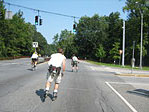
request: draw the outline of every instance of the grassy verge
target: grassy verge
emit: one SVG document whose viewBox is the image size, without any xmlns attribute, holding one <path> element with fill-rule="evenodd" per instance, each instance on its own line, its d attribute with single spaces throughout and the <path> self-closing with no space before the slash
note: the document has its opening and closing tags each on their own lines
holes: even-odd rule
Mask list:
<svg viewBox="0 0 149 112">
<path fill-rule="evenodd" d="M 104 63 L 98 62 L 87 60 L 86 59 L 87 62 L 98 65 L 105 66 L 115 67 L 124 68 L 131 69 L 133 68 L 129 65 L 125 65 L 124 67 L 121 65 L 114 64 Z M 149 71 L 149 67 L 142 67 L 142 70 L 146 70 Z M 135 67 L 132 69 L 140 70 L 140 68 L 139 67 Z"/>
</svg>

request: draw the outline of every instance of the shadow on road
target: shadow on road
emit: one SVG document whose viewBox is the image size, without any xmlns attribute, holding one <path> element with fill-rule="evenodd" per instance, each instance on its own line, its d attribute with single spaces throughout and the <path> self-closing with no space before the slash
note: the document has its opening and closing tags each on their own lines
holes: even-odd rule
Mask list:
<svg viewBox="0 0 149 112">
<path fill-rule="evenodd" d="M 27 70 L 32 71 L 34 70 L 30 68 L 31 69 L 27 69 Z"/>
<path fill-rule="evenodd" d="M 141 89 L 137 89 L 130 91 L 126 91 L 129 93 L 138 95 L 142 96 L 147 97 L 149 98 L 149 90 Z"/>
<path fill-rule="evenodd" d="M 72 70 L 64 70 L 67 72 L 72 72 Z"/>
<path fill-rule="evenodd" d="M 44 94 L 44 92 L 45 94 L 44 89 L 38 89 L 40 90 L 36 90 L 36 94 L 39 96 L 40 96 L 41 101 L 44 102 L 45 102 Z M 51 100 L 52 100 L 53 96 L 52 98 L 52 94 L 50 94 L 48 95 Z"/>
</svg>

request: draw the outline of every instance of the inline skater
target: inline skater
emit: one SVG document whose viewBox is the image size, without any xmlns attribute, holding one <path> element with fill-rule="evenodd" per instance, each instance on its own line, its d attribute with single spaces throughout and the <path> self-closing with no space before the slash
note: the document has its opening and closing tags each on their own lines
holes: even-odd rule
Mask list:
<svg viewBox="0 0 149 112">
<path fill-rule="evenodd" d="M 72 68 L 72 73 L 74 70 L 74 68 L 77 72 L 78 70 L 78 65 L 79 61 L 77 57 L 76 58 L 75 54 L 73 54 L 71 62 Z"/>
<path fill-rule="evenodd" d="M 66 58 L 63 54 L 63 49 L 59 48 L 58 51 L 58 53 L 56 53 L 52 54 L 50 59 L 48 63 L 49 67 L 49 76 L 47 77 L 47 81 L 45 87 L 45 92 L 44 96 L 46 99 L 46 97 L 49 93 L 49 88 L 51 87 L 51 83 L 52 83 L 54 79 L 55 83 L 55 84 L 53 92 L 53 100 L 52 98 L 53 102 L 57 97 L 59 85 L 61 81 L 63 74 L 65 70 L 65 64 Z M 62 66 L 62 71 L 61 69 Z"/>
<path fill-rule="evenodd" d="M 32 67 L 32 68 L 34 71 L 36 67 L 38 62 L 38 55 L 36 51 L 32 54 L 31 59 L 33 60 L 31 61 Z"/>
</svg>

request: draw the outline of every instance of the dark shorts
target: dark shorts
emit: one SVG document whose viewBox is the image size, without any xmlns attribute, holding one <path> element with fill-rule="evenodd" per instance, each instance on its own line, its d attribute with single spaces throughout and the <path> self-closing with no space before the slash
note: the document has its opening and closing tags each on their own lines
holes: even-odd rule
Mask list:
<svg viewBox="0 0 149 112">
<path fill-rule="evenodd" d="M 78 62 L 77 61 L 73 61 L 72 64 L 73 68 L 75 65 L 77 67 Z"/>
<path fill-rule="evenodd" d="M 37 58 L 32 58 L 33 63 L 34 62 L 37 61 Z"/>
</svg>

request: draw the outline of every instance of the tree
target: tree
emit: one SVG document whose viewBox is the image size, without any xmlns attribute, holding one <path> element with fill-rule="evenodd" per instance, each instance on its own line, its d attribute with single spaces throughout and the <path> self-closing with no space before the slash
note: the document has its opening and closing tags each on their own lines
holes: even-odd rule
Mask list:
<svg viewBox="0 0 149 112">
<path fill-rule="evenodd" d="M 4 20 L 5 16 L 5 11 L 3 1 L 0 1 L 0 21 Z"/>
<path fill-rule="evenodd" d="M 98 45 L 100 46 L 97 48 L 96 54 L 95 54 L 97 58 L 99 58 L 100 63 L 103 57 L 104 58 L 106 55 L 106 51 L 105 53 L 104 49 L 102 45 Z"/>
<path fill-rule="evenodd" d="M 126 48 L 126 49 L 129 53 L 127 54 L 129 54 L 126 59 L 126 60 L 130 60 L 131 56 L 130 57 L 131 52 L 130 45 L 131 47 L 132 45 L 132 41 L 136 41 L 136 48 L 135 52 L 136 64 L 139 65 L 140 57 L 140 37 L 141 33 L 140 35 L 141 17 L 141 13 L 143 13 L 144 22 L 143 25 L 143 32 L 144 30 L 143 35 L 143 57 L 147 57 L 146 58 L 147 59 L 143 58 L 143 60 L 144 60 L 148 59 L 149 57 L 149 56 L 147 56 L 147 52 L 149 51 L 148 47 L 149 48 L 148 40 L 149 36 L 148 25 L 149 27 L 149 19 L 148 19 L 149 17 L 148 12 L 149 14 L 149 9 L 146 7 L 145 0 L 127 0 L 126 2 L 126 6 L 122 8 L 124 9 L 122 10 L 129 12 L 128 19 L 127 23 L 126 32 L 129 32 L 126 35 L 129 40 L 127 41 L 126 39 L 127 43 L 128 41 L 127 46 L 130 46 Z M 146 62 L 148 61 L 144 61 L 142 62 Z"/>
<path fill-rule="evenodd" d="M 94 59 L 97 57 L 95 56 L 96 50 L 99 45 L 100 44 L 104 43 L 107 37 L 106 29 L 108 26 L 106 22 L 105 17 L 100 17 L 96 14 L 92 17 L 91 18 L 86 16 L 81 18 L 79 21 L 78 25 L 77 26 L 77 33 L 75 37 L 75 43 L 77 47 L 78 45 L 78 51 L 80 55 L 80 57 L 84 58 L 85 57 L 89 58 L 90 59 Z"/>
<path fill-rule="evenodd" d="M 112 56 L 110 56 L 114 61 L 115 62 L 119 59 L 120 59 L 119 49 L 120 47 L 120 43 L 118 42 L 114 42 L 113 47 L 110 51 L 110 55 Z"/>
<path fill-rule="evenodd" d="M 62 49 L 66 52 L 64 52 L 66 56 L 70 58 L 71 57 L 73 53 L 77 54 L 77 52 L 76 48 L 74 44 L 74 34 L 69 31 L 65 29 L 66 30 L 62 30 L 60 34 L 60 36 L 57 34 L 54 36 L 53 41 L 54 39 L 53 44 L 54 44 L 56 48 L 64 48 Z"/>
<path fill-rule="evenodd" d="M 111 60 L 111 56 L 110 52 L 109 52 L 115 43 L 116 42 L 120 43 L 119 47 L 120 46 L 123 46 L 121 45 L 122 41 L 122 33 L 123 35 L 122 30 L 122 19 L 120 19 L 120 13 L 118 12 L 112 13 L 114 12 L 110 13 L 111 14 L 107 17 L 106 18 L 108 25 L 109 26 L 107 30 L 108 35 L 107 39 L 104 44 L 104 47 L 106 50 L 105 49 L 106 53 L 106 61 L 109 62 L 113 62 L 113 60 Z"/>
</svg>

